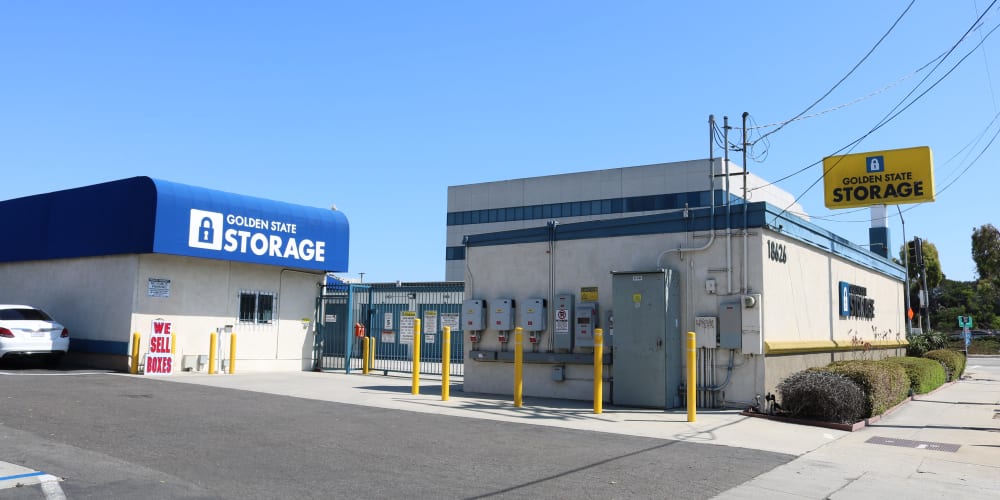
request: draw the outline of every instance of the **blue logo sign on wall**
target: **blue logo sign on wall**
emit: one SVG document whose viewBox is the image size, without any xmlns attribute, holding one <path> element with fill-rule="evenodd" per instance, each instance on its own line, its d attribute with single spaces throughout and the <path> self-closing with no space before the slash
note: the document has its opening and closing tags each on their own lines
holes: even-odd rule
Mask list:
<svg viewBox="0 0 1000 500">
<path fill-rule="evenodd" d="M 850 284 L 841 280 L 839 283 L 839 316 L 846 317 L 850 316 Z"/>
</svg>

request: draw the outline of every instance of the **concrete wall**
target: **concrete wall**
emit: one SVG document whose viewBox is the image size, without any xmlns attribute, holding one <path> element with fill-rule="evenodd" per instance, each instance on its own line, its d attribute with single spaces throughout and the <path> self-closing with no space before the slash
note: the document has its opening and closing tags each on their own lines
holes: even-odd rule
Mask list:
<svg viewBox="0 0 1000 500">
<path fill-rule="evenodd" d="M 672 234 L 562 241 L 556 242 L 552 254 L 553 294 L 572 293 L 580 300 L 580 287 L 597 287 L 601 326 L 607 328 L 607 315 L 612 307 L 612 271 L 646 271 L 664 267 L 680 272 L 681 331 L 694 330 L 694 316 L 717 316 L 720 303 L 739 299 L 742 251 L 741 238 L 733 237 L 731 242 L 734 247 L 734 294 L 727 296 L 725 237 L 718 237 L 707 251 L 687 253 L 681 258 L 675 249 L 704 246 L 708 233 L 678 233 Z M 470 247 L 467 257 L 471 271 L 466 280 L 466 298 L 482 298 L 488 301 L 498 298 L 525 299 L 531 297 L 548 297 L 549 256 L 547 243 Z M 525 395 L 587 400 L 592 397 L 592 366 L 567 366 L 567 380 L 563 382 L 551 381 L 551 364 L 527 364 L 524 371 L 524 391 Z M 513 369 L 511 363 L 483 362 L 467 358 L 465 372 L 465 391 L 511 395 Z M 729 400 L 744 400 L 763 388 L 763 365 L 761 356 L 746 356 L 736 352 L 734 375 L 726 394 Z M 478 349 L 492 351 L 501 350 L 496 331 L 487 330 Z M 540 351 L 551 350 L 551 318 L 553 311 L 549 309 L 549 330 L 543 334 Z M 718 280 L 718 294 L 708 294 L 704 282 L 709 278 Z M 725 379 L 725 364 L 716 368 L 717 380 Z M 591 353 L 592 349 L 576 347 L 576 353 Z M 759 259 L 759 243 L 750 255 Z M 728 361 L 728 352 L 720 354 L 718 359 Z M 612 366 L 607 369 L 606 376 L 613 377 Z M 667 348 L 684 349 L 683 344 Z M 472 350 L 466 340 L 466 353 Z"/>
<path fill-rule="evenodd" d="M 453 212 L 497 208 L 528 206 L 543 204 L 710 190 L 709 161 L 705 159 L 518 179 L 448 187 L 447 212 Z M 447 226 L 446 246 L 461 246 L 465 235 L 486 233 L 543 226 L 548 222 L 543 219 Z M 767 201 L 777 206 L 788 207 L 796 213 L 805 212 L 792 196 L 751 173 L 746 176 L 748 189 L 755 189 L 752 201 Z M 612 219 L 659 213 L 673 210 L 652 211 L 555 218 L 562 224 L 599 219 Z M 446 281 L 462 281 L 465 273 L 465 263 L 459 259 L 446 262 Z M 728 189 L 731 194 L 742 197 L 742 179 L 735 175 Z M 720 175 L 724 170 L 724 161 L 716 158 L 715 168 Z M 715 190 L 725 190 L 722 177 L 716 179 Z M 742 172 L 742 168 L 730 161 L 730 173 Z"/>
<path fill-rule="evenodd" d="M 552 294 L 573 293 L 579 301 L 581 287 L 597 287 L 601 326 L 607 329 L 607 315 L 612 305 L 612 271 L 646 271 L 664 267 L 679 272 L 681 332 L 693 331 L 695 316 L 718 316 L 722 304 L 740 300 L 741 290 L 761 294 L 763 348 L 773 347 L 774 357 L 734 349 L 732 374 L 721 398 L 731 404 L 750 404 L 756 395 L 773 391 L 778 382 L 792 372 L 858 354 L 851 346 L 851 337 L 860 335 L 876 347 L 865 356 L 876 357 L 901 352 L 895 334 L 902 331 L 902 284 L 896 280 L 770 230 L 757 228 L 748 232 L 746 284 L 743 283 L 744 240 L 737 230 L 727 239 L 724 231 L 718 231 L 707 250 L 678 252 L 679 248 L 701 248 L 711 240 L 709 233 L 684 233 L 557 241 L 551 254 Z M 466 297 L 483 299 L 549 297 L 550 254 L 548 242 L 468 248 Z M 525 395 L 587 400 L 591 398 L 591 367 L 568 365 L 566 382 L 551 381 L 551 364 L 527 364 L 524 373 Z M 466 360 L 465 389 L 471 392 L 512 394 L 512 364 Z M 876 317 L 871 320 L 838 317 L 837 288 L 839 280 L 865 286 L 876 303 Z M 721 382 L 726 376 L 730 350 L 719 349 L 716 355 L 715 380 Z M 496 331 L 486 330 L 478 350 L 501 351 Z M 539 351 L 551 351 L 552 310 L 549 306 L 549 330 L 543 334 Z M 768 242 L 783 244 L 785 262 L 770 258 Z M 712 279 L 717 292 L 710 294 L 706 285 Z M 589 353 L 591 349 L 577 347 L 574 352 Z M 610 378 L 615 374 L 613 365 L 606 372 Z M 732 262 L 727 262 L 727 243 Z M 684 349 L 682 344 L 666 348 Z"/>
<path fill-rule="evenodd" d="M 177 370 L 185 356 L 208 355 L 210 333 L 225 325 L 234 325 L 233 331 L 237 334 L 237 369 L 241 371 L 310 369 L 312 365 L 314 301 L 324 274 L 244 263 L 156 254 L 145 254 L 0 264 L 0 282 L 19 285 L 0 287 L 0 302 L 29 304 L 44 309 L 68 328 L 74 341 L 98 341 L 77 345 L 109 351 L 100 355 L 73 353 L 74 357 L 97 366 L 127 370 L 132 332 L 142 334 L 141 353 L 146 353 L 153 319 L 161 318 L 171 322 L 177 339 Z M 271 324 L 240 323 L 238 319 L 240 290 L 269 292 L 277 295 L 275 319 Z M 150 296 L 149 283 L 150 278 L 170 280 L 169 297 Z M 230 341 L 226 337 L 222 345 L 227 353 Z"/>
<path fill-rule="evenodd" d="M 217 260 L 149 254 L 142 256 L 136 285 L 139 290 L 132 319 L 132 331 L 141 331 L 144 339 L 148 337 L 153 319 L 162 318 L 172 322 L 177 336 L 177 357 L 209 354 L 210 334 L 223 325 L 232 325 L 237 338 L 236 368 L 240 371 L 277 370 L 300 370 L 311 368 L 313 339 L 312 324 L 318 283 L 323 281 L 323 274 Z M 275 319 L 271 324 L 240 323 L 238 319 L 240 291 L 254 291 L 272 293 L 277 296 Z M 171 293 L 169 298 L 151 297 L 146 293 L 149 278 L 171 279 Z M 229 339 L 225 338 L 222 343 L 225 353 L 229 351 Z M 311 321 L 305 325 L 302 318 L 307 318 Z"/>
<path fill-rule="evenodd" d="M 127 341 L 130 322 L 130 312 L 135 296 L 135 286 L 139 260 L 137 255 L 116 256 L 7 263 L 0 264 L 0 303 L 26 304 L 41 308 L 70 330 L 71 339 L 85 339 L 101 341 Z"/>
</svg>

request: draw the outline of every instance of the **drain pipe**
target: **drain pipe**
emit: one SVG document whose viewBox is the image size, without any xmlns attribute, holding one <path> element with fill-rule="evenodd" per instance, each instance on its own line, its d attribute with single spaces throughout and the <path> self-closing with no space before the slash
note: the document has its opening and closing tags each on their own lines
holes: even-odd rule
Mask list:
<svg viewBox="0 0 1000 500">
<path fill-rule="evenodd" d="M 686 248 L 682 247 L 664 250 L 657 258 L 656 267 L 662 269 L 661 261 L 664 256 L 671 253 L 679 253 L 682 257 L 684 252 L 693 252 L 702 251 L 709 248 L 713 244 L 715 237 L 715 223 L 714 180 L 715 173 L 714 162 L 714 128 L 715 122 L 714 115 L 709 115 L 709 139 L 710 151 L 709 160 L 710 172 L 709 177 L 710 183 L 710 236 L 708 242 L 704 245 L 700 247 L 690 247 Z"/>
</svg>

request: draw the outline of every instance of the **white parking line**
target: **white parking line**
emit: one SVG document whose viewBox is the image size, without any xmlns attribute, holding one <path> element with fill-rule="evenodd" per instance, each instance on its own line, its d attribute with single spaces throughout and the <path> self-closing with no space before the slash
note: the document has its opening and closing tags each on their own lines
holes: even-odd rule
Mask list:
<svg viewBox="0 0 1000 500">
<path fill-rule="evenodd" d="M 78 372 L 56 373 L 32 373 L 10 372 L 0 371 L 0 375 L 17 376 L 64 376 L 87 375 L 101 375 L 108 374 L 108 372 Z"/>
<path fill-rule="evenodd" d="M 68 500 L 59 484 L 60 478 L 47 474 L 40 477 L 40 483 L 42 491 L 45 494 L 46 500 Z"/>
</svg>

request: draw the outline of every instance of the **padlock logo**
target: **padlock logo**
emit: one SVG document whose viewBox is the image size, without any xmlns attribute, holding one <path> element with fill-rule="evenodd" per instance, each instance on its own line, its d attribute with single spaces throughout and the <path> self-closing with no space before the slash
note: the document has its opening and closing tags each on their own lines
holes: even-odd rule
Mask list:
<svg viewBox="0 0 1000 500">
<path fill-rule="evenodd" d="M 204 243 L 211 243 L 214 237 L 214 230 L 212 222 L 210 218 L 204 217 L 202 220 L 201 225 L 199 231 L 199 242 Z"/>
<path fill-rule="evenodd" d="M 211 250 L 221 250 L 223 242 L 222 234 L 223 220 L 223 213 L 205 211 L 196 209 L 191 209 L 190 214 L 189 235 L 189 239 L 188 243 L 189 247 Z"/>
<path fill-rule="evenodd" d="M 883 156 L 873 156 L 869 157 L 866 157 L 866 171 L 869 173 L 879 173 L 885 171 L 885 165 Z"/>
</svg>

